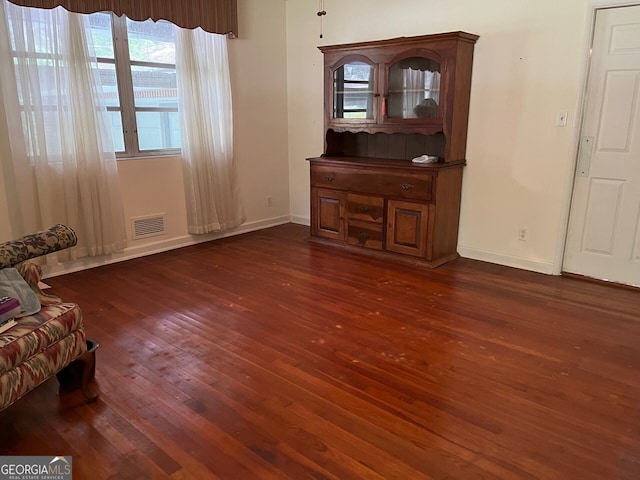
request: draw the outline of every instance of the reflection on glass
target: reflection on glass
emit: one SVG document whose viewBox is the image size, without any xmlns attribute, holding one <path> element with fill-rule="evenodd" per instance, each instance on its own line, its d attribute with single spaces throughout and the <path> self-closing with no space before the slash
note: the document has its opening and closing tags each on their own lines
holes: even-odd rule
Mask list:
<svg viewBox="0 0 640 480">
<path fill-rule="evenodd" d="M 173 26 L 169 22 L 163 21 L 154 22 L 150 20 L 142 22 L 127 19 L 128 42 L 131 61 L 138 61 L 158 63 L 175 64 L 175 43 Z"/>
<path fill-rule="evenodd" d="M 364 118 L 369 119 L 373 118 L 373 66 L 363 62 L 357 61 L 348 63 L 336 69 L 334 73 L 334 101 L 333 118 Z"/>
<path fill-rule="evenodd" d="M 96 14 L 86 15 L 90 26 L 91 37 L 96 57 L 114 59 L 114 49 L 111 22 L 111 15 L 107 13 L 94 13 Z"/>
<path fill-rule="evenodd" d="M 131 69 L 136 107 L 177 107 L 178 105 L 176 74 L 175 68 L 136 66 L 132 66 Z"/>
<path fill-rule="evenodd" d="M 439 114 L 440 92 L 440 64 L 432 59 L 417 57 L 411 57 L 394 64 L 389 71 L 388 111 L 386 115 L 390 118 L 437 118 Z"/>
<path fill-rule="evenodd" d="M 113 145 L 115 152 L 123 153 L 125 149 L 124 144 L 124 139 L 121 111 L 108 111 L 107 113 L 108 117 L 111 127 L 113 138 Z"/>
<path fill-rule="evenodd" d="M 179 118 L 178 112 L 160 112 L 154 111 L 152 112 L 136 112 L 138 131 L 139 147 L 141 151 L 148 150 L 173 149 L 177 149 L 181 148 L 181 142 Z"/>
<path fill-rule="evenodd" d="M 103 63 L 98 63 L 96 64 L 102 87 L 102 95 L 106 106 L 111 107 L 120 107 L 118 86 L 117 82 L 115 64 Z"/>
</svg>

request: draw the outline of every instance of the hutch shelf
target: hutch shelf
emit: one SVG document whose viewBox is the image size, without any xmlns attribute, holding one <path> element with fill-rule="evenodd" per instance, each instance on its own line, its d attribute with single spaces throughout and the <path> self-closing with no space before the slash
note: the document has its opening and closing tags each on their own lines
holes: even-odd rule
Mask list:
<svg viewBox="0 0 640 480">
<path fill-rule="evenodd" d="M 325 149 L 321 157 L 309 158 L 311 181 L 311 240 L 357 249 L 361 251 L 435 267 L 456 257 L 462 177 L 465 156 L 473 50 L 477 36 L 462 31 L 432 35 L 320 47 L 324 57 L 325 92 L 324 113 Z M 437 159 L 434 163 L 416 163 L 411 160 L 424 155 Z"/>
</svg>

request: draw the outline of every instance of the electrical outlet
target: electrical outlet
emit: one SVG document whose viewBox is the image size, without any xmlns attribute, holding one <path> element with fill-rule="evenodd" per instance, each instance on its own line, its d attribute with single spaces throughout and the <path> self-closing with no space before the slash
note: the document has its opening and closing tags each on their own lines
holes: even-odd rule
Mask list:
<svg viewBox="0 0 640 480">
<path fill-rule="evenodd" d="M 557 113 L 557 118 L 556 125 L 561 127 L 565 127 L 567 124 L 567 118 L 568 114 L 566 111 L 562 111 Z"/>
<path fill-rule="evenodd" d="M 271 196 L 267 196 L 266 199 L 266 203 L 267 207 L 272 207 L 273 204 L 273 200 Z"/>
<path fill-rule="evenodd" d="M 527 241 L 528 237 L 528 227 L 519 227 L 518 234 L 518 240 L 523 241 Z"/>
</svg>

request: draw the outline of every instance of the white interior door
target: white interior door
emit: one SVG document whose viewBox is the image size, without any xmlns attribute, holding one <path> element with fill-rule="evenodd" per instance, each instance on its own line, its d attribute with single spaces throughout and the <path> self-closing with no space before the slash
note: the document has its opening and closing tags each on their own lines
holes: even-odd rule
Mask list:
<svg viewBox="0 0 640 480">
<path fill-rule="evenodd" d="M 640 286 L 640 6 L 601 9 L 597 11 L 586 104 L 563 268 L 565 271 L 605 280 Z"/>
</svg>

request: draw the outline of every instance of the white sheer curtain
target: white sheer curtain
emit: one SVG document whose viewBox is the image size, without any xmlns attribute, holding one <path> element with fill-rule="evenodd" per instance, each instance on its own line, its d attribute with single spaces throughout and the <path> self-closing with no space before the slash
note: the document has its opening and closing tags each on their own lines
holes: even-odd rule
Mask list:
<svg viewBox="0 0 640 480">
<path fill-rule="evenodd" d="M 440 104 L 440 81 L 441 77 L 440 72 L 434 71 L 428 71 L 426 81 L 425 88 L 430 91 L 429 96 L 438 104 Z"/>
<path fill-rule="evenodd" d="M 424 71 L 408 68 L 402 71 L 404 75 L 405 91 L 403 109 L 403 118 L 414 118 L 417 116 L 415 112 L 415 107 L 420 105 L 425 98 L 425 73 Z"/>
<path fill-rule="evenodd" d="M 61 7 L 45 10 L 18 7 L 4 0 L 0 0 L 0 66 L 1 93 L 9 126 L 11 158 L 1 159 L 10 205 L 14 234 L 21 235 L 47 228 L 56 223 L 63 223 L 74 229 L 78 235 L 79 245 L 73 254 L 78 256 L 110 254 L 125 247 L 126 237 L 122 203 L 114 151 L 96 66 L 91 57 L 92 43 L 84 16 L 69 13 Z"/>
<path fill-rule="evenodd" d="M 431 118 L 437 116 L 437 108 L 439 104 L 440 76 L 440 72 L 426 71 L 409 68 L 403 70 L 403 78 L 405 93 L 403 101 L 403 106 L 404 118 L 426 117 Z"/>
<path fill-rule="evenodd" d="M 234 165 L 233 148 L 233 124 L 231 90 L 226 36 L 207 33 L 200 29 L 188 30 L 176 27 L 176 68 L 182 138 L 183 175 L 186 196 L 188 231 L 192 234 L 202 234 L 215 231 L 224 231 L 235 227 L 244 222 L 244 213 Z"/>
</svg>

